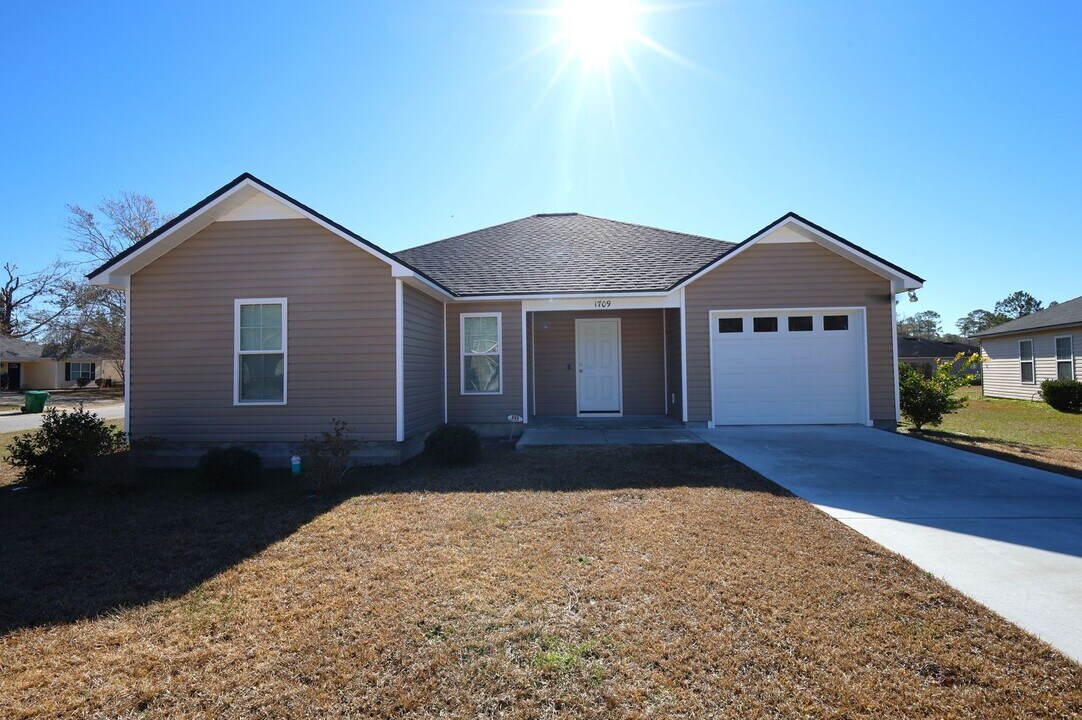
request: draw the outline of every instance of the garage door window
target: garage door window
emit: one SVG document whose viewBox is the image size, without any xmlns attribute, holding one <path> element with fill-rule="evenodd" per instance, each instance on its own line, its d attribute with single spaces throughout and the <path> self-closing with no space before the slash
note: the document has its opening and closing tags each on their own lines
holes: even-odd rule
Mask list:
<svg viewBox="0 0 1082 720">
<path fill-rule="evenodd" d="M 743 333 L 743 318 L 719 318 L 718 323 L 718 332 L 723 334 L 730 333 Z"/>
<path fill-rule="evenodd" d="M 755 317 L 753 321 L 753 329 L 755 333 L 772 332 L 778 332 L 778 317 Z"/>
<path fill-rule="evenodd" d="M 813 330 L 813 320 L 812 316 L 790 316 L 788 319 L 788 330 L 791 332 L 808 332 Z"/>
<path fill-rule="evenodd" d="M 826 315 L 824 318 L 824 330 L 829 331 L 844 331 L 849 329 L 849 319 L 848 315 Z"/>
</svg>

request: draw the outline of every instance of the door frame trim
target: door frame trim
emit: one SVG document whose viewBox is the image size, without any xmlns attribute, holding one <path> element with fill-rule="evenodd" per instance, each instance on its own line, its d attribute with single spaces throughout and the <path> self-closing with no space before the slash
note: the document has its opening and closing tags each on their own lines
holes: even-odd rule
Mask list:
<svg viewBox="0 0 1082 720">
<path fill-rule="evenodd" d="M 575 318 L 575 341 L 576 417 L 622 417 L 624 405 L 623 401 L 622 348 L 622 323 L 620 317 L 608 317 L 604 318 Z M 617 331 L 616 344 L 616 365 L 619 409 L 615 412 L 582 411 L 580 407 L 580 377 L 582 373 L 578 373 L 579 357 L 579 328 L 582 323 L 596 323 L 598 322 L 615 322 Z"/>
<path fill-rule="evenodd" d="M 861 397 L 859 398 L 862 416 L 858 422 L 870 427 L 874 425 L 871 419 L 870 394 L 869 344 L 867 321 L 867 308 L 863 306 L 839 306 L 832 307 L 747 308 L 713 309 L 708 312 L 707 333 L 709 348 L 709 380 L 711 411 L 709 427 L 717 427 L 713 385 L 715 360 L 713 331 L 715 318 L 720 315 L 767 313 L 787 314 L 797 312 L 825 313 L 834 312 L 857 313 L 859 317 L 854 329 L 858 329 L 861 335 L 858 339 L 858 345 L 861 351 L 861 357 L 857 369 L 861 377 Z"/>
</svg>

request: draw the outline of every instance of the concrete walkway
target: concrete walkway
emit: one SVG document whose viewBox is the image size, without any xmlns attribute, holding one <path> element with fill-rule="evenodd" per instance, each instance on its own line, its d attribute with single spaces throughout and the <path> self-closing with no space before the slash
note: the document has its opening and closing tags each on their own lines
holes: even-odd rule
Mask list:
<svg viewBox="0 0 1082 720">
<path fill-rule="evenodd" d="M 6 433 L 34 429 L 41 425 L 43 414 L 25 414 L 17 411 L 13 413 L 0 413 L 0 433 Z M 124 418 L 124 407 L 123 402 L 112 402 L 114 403 L 98 404 L 92 406 L 88 405 L 84 408 L 106 420 L 115 420 Z M 73 407 L 64 406 L 57 409 L 64 410 L 69 410 Z"/>
<path fill-rule="evenodd" d="M 734 427 L 693 431 L 703 440 L 806 500 L 881 545 L 901 555 L 1082 663 L 1082 481 L 908 437 L 859 426 L 775 426 L 771 427 Z"/>
</svg>

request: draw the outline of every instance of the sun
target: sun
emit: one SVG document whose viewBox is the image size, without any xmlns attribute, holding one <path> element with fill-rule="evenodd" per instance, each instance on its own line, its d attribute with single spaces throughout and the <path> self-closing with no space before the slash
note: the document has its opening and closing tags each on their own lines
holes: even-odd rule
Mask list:
<svg viewBox="0 0 1082 720">
<path fill-rule="evenodd" d="M 560 12 L 563 22 L 563 41 L 571 52 L 587 65 L 607 63 L 610 58 L 623 52 L 627 44 L 639 34 L 635 24 L 636 17 L 641 11 L 634 0 L 565 0 Z"/>
</svg>

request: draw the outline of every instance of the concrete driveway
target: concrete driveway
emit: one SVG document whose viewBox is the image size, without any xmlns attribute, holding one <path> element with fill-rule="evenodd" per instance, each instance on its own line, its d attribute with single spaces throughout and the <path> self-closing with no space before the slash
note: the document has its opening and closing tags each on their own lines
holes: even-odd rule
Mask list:
<svg viewBox="0 0 1082 720">
<path fill-rule="evenodd" d="M 898 553 L 1082 663 L 1082 480 L 1010 463 L 904 436 L 859 426 L 746 426 L 694 431 L 705 441 L 887 548 Z"/>
<path fill-rule="evenodd" d="M 0 433 L 14 432 L 33 429 L 40 426 L 43 418 L 43 414 L 26 414 L 17 411 L 0 413 Z M 122 419 L 124 415 L 124 407 L 123 402 L 115 402 L 92 405 L 86 405 L 85 409 L 106 420 Z M 71 410 L 74 406 L 57 404 L 59 410 Z"/>
</svg>

